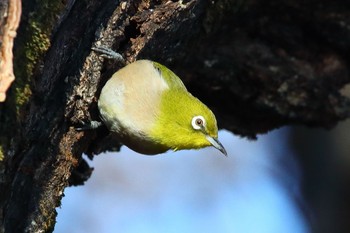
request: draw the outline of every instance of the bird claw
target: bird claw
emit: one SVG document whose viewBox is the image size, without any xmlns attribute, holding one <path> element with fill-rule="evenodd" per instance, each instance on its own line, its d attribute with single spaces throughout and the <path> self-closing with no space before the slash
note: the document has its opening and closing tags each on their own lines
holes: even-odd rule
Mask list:
<svg viewBox="0 0 350 233">
<path fill-rule="evenodd" d="M 92 50 L 96 52 L 101 53 L 101 56 L 108 59 L 114 59 L 121 62 L 125 62 L 125 61 L 122 55 L 116 52 L 109 48 L 102 46 L 98 46 L 96 47 L 92 47 Z"/>
<path fill-rule="evenodd" d="M 102 122 L 96 121 L 91 121 L 87 123 L 83 122 L 85 121 L 79 120 L 79 121 L 83 126 L 75 129 L 78 131 L 90 130 L 100 128 L 98 127 L 102 126 Z"/>
</svg>

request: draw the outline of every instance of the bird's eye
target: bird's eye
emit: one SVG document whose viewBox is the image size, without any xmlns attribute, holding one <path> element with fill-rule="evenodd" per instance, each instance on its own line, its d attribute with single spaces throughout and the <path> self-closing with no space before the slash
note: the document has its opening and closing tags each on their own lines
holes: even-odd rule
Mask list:
<svg viewBox="0 0 350 233">
<path fill-rule="evenodd" d="M 199 130 L 203 128 L 204 126 L 205 128 L 205 120 L 203 116 L 196 116 L 192 118 L 192 127 L 197 130 Z"/>
</svg>

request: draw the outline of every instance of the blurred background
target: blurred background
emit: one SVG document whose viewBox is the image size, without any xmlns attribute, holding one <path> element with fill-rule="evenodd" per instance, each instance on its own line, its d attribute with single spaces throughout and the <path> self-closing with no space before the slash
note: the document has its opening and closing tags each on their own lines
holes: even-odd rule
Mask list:
<svg viewBox="0 0 350 233">
<path fill-rule="evenodd" d="M 300 127 L 282 128 L 260 136 L 255 142 L 238 137 L 224 130 L 220 131 L 219 138 L 227 150 L 229 156 L 225 157 L 217 150 L 210 148 L 194 151 L 169 152 L 158 156 L 143 156 L 123 147 L 120 153 L 109 153 L 99 155 L 90 163 L 95 169 L 92 176 L 84 186 L 66 188 L 61 208 L 57 208 L 58 215 L 55 233 L 69 232 L 74 233 L 105 233 L 120 232 L 124 233 L 155 232 L 201 232 L 278 233 L 335 232 L 346 232 L 343 224 L 335 224 L 342 214 L 346 214 L 342 197 L 347 195 L 345 182 L 349 168 L 348 149 L 349 139 L 348 134 L 349 122 L 343 122 L 331 131 Z"/>
</svg>

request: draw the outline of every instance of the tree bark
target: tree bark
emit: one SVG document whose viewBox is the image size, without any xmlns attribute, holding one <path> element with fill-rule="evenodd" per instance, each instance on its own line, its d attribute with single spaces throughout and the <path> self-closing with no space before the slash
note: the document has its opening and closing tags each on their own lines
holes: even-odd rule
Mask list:
<svg viewBox="0 0 350 233">
<path fill-rule="evenodd" d="M 181 77 L 191 92 L 209 106 L 216 114 L 220 126 L 242 136 L 253 138 L 257 135 L 285 125 L 297 124 L 330 128 L 350 115 L 350 102 L 348 96 L 349 73 L 348 69 L 350 44 L 350 4 L 339 0 L 329 1 L 303 1 L 292 0 L 282 1 L 228 0 L 206 1 L 202 0 L 178 1 L 117 1 L 113 0 L 49 1 L 49 7 L 45 8 L 44 0 L 28 0 L 23 3 L 23 14 L 15 45 L 16 82 L 9 91 L 7 101 L 0 105 L 0 143 L 5 158 L 0 163 L 1 174 L 0 185 L 0 232 L 50 232 L 54 229 L 56 213 L 55 208 L 59 205 L 66 186 L 85 183 L 92 171 L 81 157 L 84 152 L 91 156 L 105 150 L 118 150 L 120 145 L 109 138 L 106 129 L 80 132 L 75 129 L 83 122 L 98 120 L 96 101 L 103 85 L 123 64 L 106 60 L 90 49 L 94 46 L 105 46 L 122 54 L 128 63 L 143 58 L 158 61 L 173 70 Z"/>
</svg>

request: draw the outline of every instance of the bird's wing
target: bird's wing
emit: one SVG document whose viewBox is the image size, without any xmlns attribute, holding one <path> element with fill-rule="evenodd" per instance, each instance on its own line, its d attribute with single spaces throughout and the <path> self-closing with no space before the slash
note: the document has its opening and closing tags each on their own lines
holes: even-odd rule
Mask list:
<svg viewBox="0 0 350 233">
<path fill-rule="evenodd" d="M 166 67 L 156 62 L 153 62 L 154 67 L 155 67 L 164 79 L 168 85 L 170 89 L 180 89 L 187 90 L 181 79 L 174 73 Z"/>
</svg>

